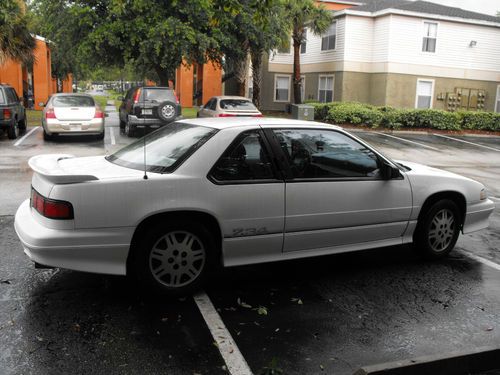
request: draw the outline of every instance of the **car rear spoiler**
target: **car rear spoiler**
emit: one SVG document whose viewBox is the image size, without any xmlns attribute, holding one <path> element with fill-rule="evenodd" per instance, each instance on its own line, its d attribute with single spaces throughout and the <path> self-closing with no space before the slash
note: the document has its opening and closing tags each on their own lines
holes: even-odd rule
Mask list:
<svg viewBox="0 0 500 375">
<path fill-rule="evenodd" d="M 64 154 L 48 154 L 46 155 L 41 155 L 35 156 L 29 159 L 28 163 L 31 169 L 36 173 L 40 175 L 45 179 L 55 184 L 63 184 L 78 183 L 87 181 L 98 180 L 97 176 L 89 175 L 82 175 L 70 174 L 70 172 L 66 171 L 58 164 L 60 160 L 76 157 L 74 155 Z"/>
</svg>

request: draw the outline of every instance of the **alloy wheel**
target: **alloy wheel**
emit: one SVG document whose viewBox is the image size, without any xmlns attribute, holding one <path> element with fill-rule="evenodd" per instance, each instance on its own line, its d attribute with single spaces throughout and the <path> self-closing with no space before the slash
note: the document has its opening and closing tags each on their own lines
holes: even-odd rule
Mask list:
<svg viewBox="0 0 500 375">
<path fill-rule="evenodd" d="M 159 238 L 159 239 L 153 246 L 149 255 L 149 266 L 151 274 L 156 281 L 168 287 L 179 288 L 190 284 L 202 273 L 206 260 L 206 253 L 204 245 L 198 237 L 192 233 L 187 231 L 172 231 Z"/>
<path fill-rule="evenodd" d="M 430 224 L 428 235 L 428 241 L 431 248 L 436 252 L 440 252 L 446 250 L 447 248 L 453 240 L 454 235 L 455 231 L 455 219 L 454 215 L 452 211 L 446 208 L 445 208 L 438 211 L 433 218 Z"/>
</svg>

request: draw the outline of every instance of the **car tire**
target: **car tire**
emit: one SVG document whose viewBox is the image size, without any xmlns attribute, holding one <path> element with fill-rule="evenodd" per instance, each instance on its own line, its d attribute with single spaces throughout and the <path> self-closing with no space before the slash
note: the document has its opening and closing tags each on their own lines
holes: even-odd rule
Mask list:
<svg viewBox="0 0 500 375">
<path fill-rule="evenodd" d="M 192 294 L 200 288 L 214 264 L 216 249 L 213 237 L 207 229 L 200 223 L 184 220 L 179 220 L 171 223 L 159 222 L 148 229 L 141 237 L 132 252 L 132 259 L 128 262 L 131 273 L 137 280 L 141 289 L 147 292 L 152 292 L 170 296 L 180 296 Z"/>
<path fill-rule="evenodd" d="M 25 133 L 27 129 L 27 125 L 26 116 L 22 120 L 18 122 L 19 133 L 22 134 L 24 134 Z"/>
<path fill-rule="evenodd" d="M 121 131 L 124 131 L 125 126 L 125 122 L 121 120 L 119 120 L 119 126 Z"/>
<path fill-rule="evenodd" d="M 447 256 L 454 247 L 458 238 L 461 226 L 461 216 L 460 211 L 456 203 L 451 200 L 443 199 L 434 203 L 421 217 L 418 222 L 414 237 L 414 244 L 416 248 L 425 258 L 433 260 L 437 259 L 441 259 Z"/>
<path fill-rule="evenodd" d="M 127 137 L 133 137 L 135 132 L 133 128 L 130 124 L 129 120 L 127 119 L 126 123 L 125 121 L 124 133 L 125 133 Z"/>
<path fill-rule="evenodd" d="M 8 138 L 14 140 L 12 139 L 16 139 L 19 135 L 19 126 L 17 122 L 18 121 L 13 121 L 10 127 L 8 128 L 7 133 Z"/>
<path fill-rule="evenodd" d="M 165 122 L 171 122 L 175 120 L 177 111 L 176 108 L 176 104 L 170 101 L 166 101 L 161 103 L 158 106 L 158 115 L 161 120 Z"/>
<path fill-rule="evenodd" d="M 55 136 L 50 134 L 48 134 L 44 129 L 43 134 L 43 138 L 45 141 L 49 141 L 54 140 Z"/>
</svg>

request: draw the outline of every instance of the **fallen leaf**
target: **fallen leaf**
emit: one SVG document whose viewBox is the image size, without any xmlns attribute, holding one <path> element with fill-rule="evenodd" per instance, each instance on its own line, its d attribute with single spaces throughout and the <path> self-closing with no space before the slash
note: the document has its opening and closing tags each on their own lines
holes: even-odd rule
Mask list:
<svg viewBox="0 0 500 375">
<path fill-rule="evenodd" d="M 268 315 L 268 311 L 266 307 L 262 306 L 258 306 L 260 307 L 253 309 L 256 310 L 259 315 Z"/>
</svg>

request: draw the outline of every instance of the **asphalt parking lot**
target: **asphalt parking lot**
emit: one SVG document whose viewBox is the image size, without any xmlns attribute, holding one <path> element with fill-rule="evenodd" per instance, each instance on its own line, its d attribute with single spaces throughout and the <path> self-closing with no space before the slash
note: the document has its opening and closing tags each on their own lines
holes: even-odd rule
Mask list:
<svg viewBox="0 0 500 375">
<path fill-rule="evenodd" d="M 81 156 L 109 153 L 132 141 L 120 133 L 115 108 L 109 105 L 105 140 L 67 139 L 56 142 L 44 142 L 40 128 L 32 128 L 19 140 L 0 139 L 0 345 L 0 374 L 129 374 L 352 374 L 361 366 L 431 355 L 441 356 L 483 348 L 500 348 L 500 137 L 459 136 L 401 132 L 386 134 L 379 132 L 354 132 L 393 159 L 419 162 L 468 176 L 484 183 L 497 205 L 487 230 L 460 237 L 457 247 L 448 259 L 438 262 L 424 262 L 408 247 L 395 247 L 310 259 L 221 270 L 197 299 L 155 300 L 140 298 L 125 278 L 89 274 L 64 270 L 38 270 L 25 256 L 13 229 L 13 216 L 18 205 L 29 196 L 31 173 L 27 165 L 28 157 L 42 153 L 68 153 Z M 213 320 L 212 304 L 220 317 L 220 322 Z M 225 335 L 226 329 L 233 341 Z"/>
</svg>

